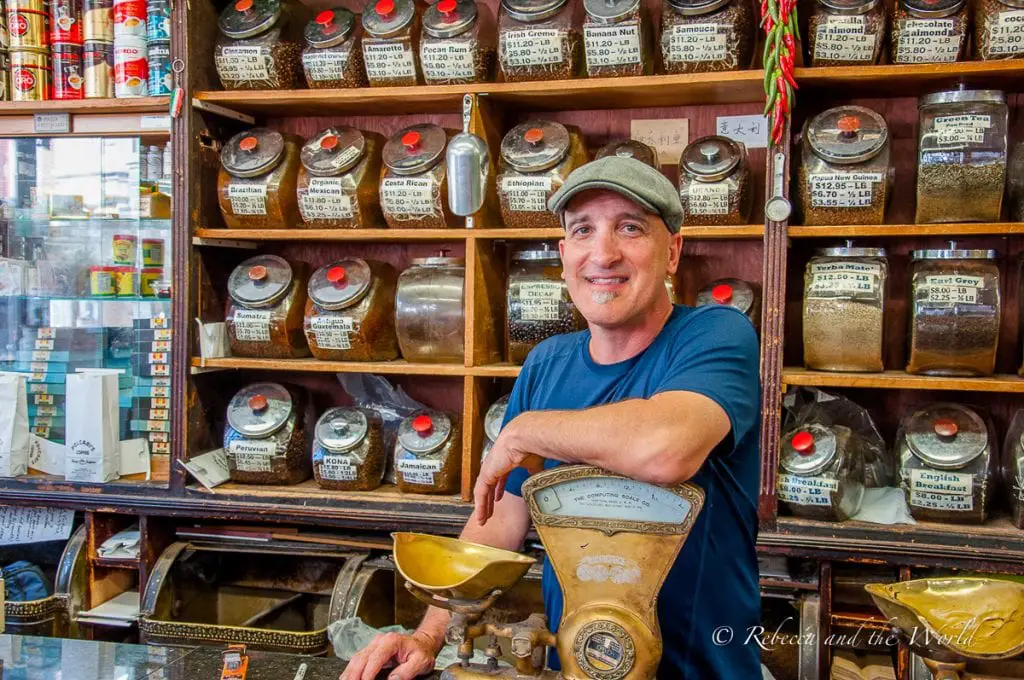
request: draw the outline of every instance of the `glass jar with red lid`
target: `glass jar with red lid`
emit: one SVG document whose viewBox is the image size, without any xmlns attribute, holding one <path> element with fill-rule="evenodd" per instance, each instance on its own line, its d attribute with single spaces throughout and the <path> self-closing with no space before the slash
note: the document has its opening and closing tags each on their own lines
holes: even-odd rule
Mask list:
<svg viewBox="0 0 1024 680">
<path fill-rule="evenodd" d="M 424 81 L 418 60 L 421 16 L 414 0 L 369 0 L 363 11 L 362 22 L 365 33 L 363 40 L 363 53 L 367 77 L 371 87 L 407 86 L 422 85 Z"/>
<path fill-rule="evenodd" d="M 697 296 L 696 303 L 698 307 L 715 304 L 732 306 L 748 316 L 756 329 L 760 328 L 762 292 L 760 284 L 753 282 L 749 282 L 734 278 L 723 278 L 711 282 L 702 287 Z"/>
<path fill-rule="evenodd" d="M 777 485 L 778 499 L 794 516 L 827 521 L 845 521 L 854 516 L 860 509 L 864 495 L 865 481 L 864 455 L 851 428 L 839 425 L 830 426 L 819 423 L 806 423 L 783 434 Z"/>
<path fill-rule="evenodd" d="M 399 491 L 406 493 L 437 494 L 454 494 L 459 491 L 461 479 L 461 427 L 457 415 L 431 409 L 425 409 L 412 414 L 400 423 L 394 454 L 394 464 Z"/>
<path fill-rule="evenodd" d="M 225 321 L 232 354 L 238 356 L 282 359 L 307 356 L 309 352 L 303 330 L 303 314 L 306 301 L 307 267 L 301 261 L 293 265 L 277 255 L 261 255 L 246 260 L 233 270 L 228 282 L 229 301 Z"/>
<path fill-rule="evenodd" d="M 299 217 L 296 198 L 296 185 L 299 168 L 301 140 L 297 137 L 266 128 L 254 128 L 233 136 L 221 150 L 221 165 L 217 182 L 219 206 L 227 227 L 243 229 L 273 229 L 290 228 L 296 224 Z"/>
<path fill-rule="evenodd" d="M 343 8 L 322 10 L 306 26 L 304 31 L 305 47 L 302 53 L 302 63 L 307 85 L 312 89 L 364 87 L 368 84 L 363 63 L 362 44 L 363 28 L 353 13 Z"/>
<path fill-rule="evenodd" d="M 303 82 L 301 56 L 303 27 L 309 14 L 302 3 L 291 0 L 234 0 L 221 13 L 219 19 L 220 33 L 214 47 L 214 60 L 217 73 L 224 88 L 228 90 L 286 90 L 300 88 Z"/>
<path fill-rule="evenodd" d="M 306 392 L 299 388 L 271 382 L 249 384 L 237 392 L 229 403 L 223 441 L 231 481 L 252 484 L 272 484 L 283 485 L 298 484 L 311 476 L 311 463 L 307 447 L 307 427 L 312 418 L 311 405 Z"/>
<path fill-rule="evenodd" d="M 381 174 L 383 137 L 375 133 L 362 131 L 352 127 L 340 125 L 324 129 L 312 136 L 301 149 L 300 156 L 301 165 L 297 180 L 297 194 L 298 208 L 304 226 L 312 228 L 368 228 L 383 226 L 384 222 L 379 203 L 379 179 Z"/>
<path fill-rule="evenodd" d="M 445 154 L 449 136 L 446 130 L 435 124 L 426 123 L 409 126 L 394 134 L 384 146 L 383 155 L 384 171 L 380 185 L 381 208 L 388 226 L 392 228 L 442 228 L 459 226 L 459 220 L 450 210 L 447 202 L 448 176 Z"/>
<path fill-rule="evenodd" d="M 440 0 L 427 9 L 423 18 L 423 33 L 420 45 L 420 61 L 425 82 L 429 84 L 461 84 L 486 82 L 490 79 L 495 57 L 495 29 L 493 17 L 488 6 L 469 0 Z"/>
</svg>

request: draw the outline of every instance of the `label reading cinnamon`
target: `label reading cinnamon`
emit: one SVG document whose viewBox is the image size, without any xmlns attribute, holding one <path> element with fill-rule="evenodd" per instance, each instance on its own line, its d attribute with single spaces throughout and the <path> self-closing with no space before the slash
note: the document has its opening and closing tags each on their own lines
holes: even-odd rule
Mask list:
<svg viewBox="0 0 1024 680">
<path fill-rule="evenodd" d="M 220 49 L 215 55 L 215 65 L 221 79 L 227 81 L 261 81 L 270 79 L 270 65 L 272 61 L 270 49 L 262 46 L 228 46 Z"/>
</svg>

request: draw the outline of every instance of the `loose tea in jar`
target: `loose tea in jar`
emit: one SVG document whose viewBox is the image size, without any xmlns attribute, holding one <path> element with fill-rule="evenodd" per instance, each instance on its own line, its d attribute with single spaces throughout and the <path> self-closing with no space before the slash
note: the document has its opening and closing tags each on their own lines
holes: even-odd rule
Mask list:
<svg viewBox="0 0 1024 680">
<path fill-rule="evenodd" d="M 231 481 L 252 484 L 298 484 L 311 476 L 311 466 L 308 453 L 306 431 L 310 405 L 306 393 L 300 389 L 270 382 L 250 384 L 237 392 L 228 405 L 223 444 Z"/>
<path fill-rule="evenodd" d="M 302 64 L 308 88 L 314 89 L 366 87 L 367 83 L 363 62 L 362 47 L 363 30 L 353 13 L 343 8 L 323 10 L 306 25 L 304 32 L 305 46 L 302 53 Z"/>
<path fill-rule="evenodd" d="M 319 269 L 310 277 L 304 323 L 304 331 L 313 357 L 322 360 L 351 361 L 390 361 L 398 358 L 399 353 L 395 329 L 394 310 L 397 273 L 390 264 L 356 258 L 344 258 Z"/>
<path fill-rule="evenodd" d="M 568 0 L 501 0 L 498 27 L 498 61 L 505 82 L 520 82 L 570 79 L 579 77 L 582 65 L 582 41 L 580 33 L 580 22 L 574 10 L 576 4 Z"/>
<path fill-rule="evenodd" d="M 951 63 L 962 59 L 965 52 L 968 30 L 968 5 L 966 0 L 897 0 L 893 10 L 892 30 L 890 38 L 890 52 L 893 62 L 898 64 Z"/>
<path fill-rule="evenodd" d="M 388 456 L 384 448 L 382 436 L 383 421 L 379 414 L 369 409 L 336 407 L 326 410 L 316 423 L 312 453 L 313 475 L 318 485 L 325 489 L 343 491 L 368 491 L 378 488 L 382 482 Z"/>
<path fill-rule="evenodd" d="M 1003 92 L 991 90 L 957 90 L 930 94 L 921 98 L 919 105 L 919 156 L 917 180 L 916 224 L 974 221 L 991 222 L 1000 220 L 1007 168 L 1007 132 L 1008 110 Z"/>
<path fill-rule="evenodd" d="M 292 227 L 298 220 L 296 193 L 301 141 L 296 137 L 265 128 L 254 128 L 233 136 L 221 150 L 221 164 L 217 182 L 219 206 L 227 227 L 242 229 L 279 229 Z"/>
<path fill-rule="evenodd" d="M 497 181 L 500 206 L 504 226 L 514 228 L 559 228 L 561 224 L 558 216 L 548 210 L 547 201 L 565 182 L 572 171 L 586 163 L 588 158 L 582 134 L 578 128 L 544 120 L 532 120 L 515 127 L 506 134 L 502 141 Z"/>
<path fill-rule="evenodd" d="M 595 156 L 594 161 L 609 156 L 632 158 L 658 169 L 660 165 L 656 149 L 640 141 L 625 139 L 610 142 L 599 149 Z"/>
<path fill-rule="evenodd" d="M 1024 410 L 1017 410 L 1010 423 L 1002 453 L 1001 473 L 1002 481 L 1009 503 L 1013 523 L 1019 529 L 1024 529 Z"/>
<path fill-rule="evenodd" d="M 648 75 L 652 73 L 654 60 L 652 42 L 653 29 L 645 5 L 639 0 L 583 0 L 586 16 L 583 27 L 587 77 L 614 77 Z"/>
<path fill-rule="evenodd" d="M 804 365 L 808 368 L 818 370 L 879 372 L 884 370 L 884 318 L 888 267 L 885 249 L 847 246 L 821 249 L 807 263 L 804 278 L 803 324 Z"/>
<path fill-rule="evenodd" d="M 294 267 L 281 257 L 274 255 L 261 255 L 246 260 L 233 270 L 228 282 L 229 301 L 225 321 L 232 354 L 244 357 L 285 359 L 308 356 L 309 352 L 303 332 L 303 313 L 306 302 L 306 263 L 296 263 Z"/>
<path fill-rule="evenodd" d="M 412 414 L 400 423 L 394 455 L 394 463 L 399 491 L 406 493 L 439 494 L 453 494 L 459 491 L 461 479 L 461 428 L 458 419 L 452 414 L 430 409 L 425 409 Z"/>
<path fill-rule="evenodd" d="M 479 5 L 473 0 L 440 0 L 426 10 L 423 20 L 423 34 L 420 44 L 420 62 L 426 84 L 460 84 L 488 82 L 495 59 L 494 22 L 488 6 Z"/>
<path fill-rule="evenodd" d="M 743 0 L 665 0 L 662 6 L 661 25 L 661 54 L 665 73 L 672 74 L 704 72 L 732 71 L 749 68 L 753 62 L 756 39 L 756 24 L 753 5 Z"/>
<path fill-rule="evenodd" d="M 442 228 L 458 226 L 458 219 L 450 210 L 447 203 L 447 165 L 444 157 L 449 134 L 442 128 L 433 124 L 417 124 L 406 128 L 393 135 L 384 146 L 383 161 L 386 168 L 380 183 L 380 200 L 384 217 L 389 228 Z"/>
<path fill-rule="evenodd" d="M 907 373 L 958 376 L 984 376 L 994 372 L 1001 310 L 1000 277 L 995 250 L 959 250 L 954 241 L 947 250 L 914 250 L 911 271 L 911 316 L 909 334 L 909 359 L 906 369 Z"/>
<path fill-rule="evenodd" d="M 802 134 L 801 159 L 796 191 L 797 207 L 802 212 L 804 225 L 826 225 L 882 224 L 890 197 L 893 171 L 890 166 L 890 149 L 888 129 L 884 119 L 876 112 L 860 106 L 840 106 L 821 113 L 806 123 Z"/>
<path fill-rule="evenodd" d="M 306 20 L 306 11 L 301 3 L 288 0 L 235 0 L 224 9 L 219 18 L 220 33 L 214 48 L 215 67 L 223 87 L 228 90 L 287 90 L 302 87 L 303 79 L 300 53 L 303 26 Z"/>
<path fill-rule="evenodd" d="M 903 419 L 897 434 L 896 447 L 900 480 L 911 514 L 915 520 L 964 524 L 981 524 L 985 522 L 995 489 L 997 453 L 994 429 L 990 421 L 966 406 L 949 403 L 941 403 L 928 406 Z"/>
<path fill-rule="evenodd" d="M 399 277 L 395 301 L 395 321 L 399 344 L 403 358 L 408 361 L 438 363 L 447 362 L 462 363 L 464 359 L 465 318 L 464 311 L 465 262 L 462 258 L 441 257 L 416 258 Z"/>
<path fill-rule="evenodd" d="M 408 86 L 424 84 L 417 58 L 420 38 L 420 15 L 413 0 L 369 0 L 363 11 L 362 23 L 365 33 L 362 46 L 367 78 L 371 87 Z"/>
<path fill-rule="evenodd" d="M 846 521 L 860 510 L 864 494 L 864 461 L 860 447 L 856 445 L 855 436 L 849 427 L 838 425 L 830 427 L 816 423 L 810 423 L 783 435 L 777 486 L 778 498 L 794 516 L 825 521 Z"/>
<path fill-rule="evenodd" d="M 493 403 L 488 409 L 485 415 L 484 422 L 485 443 L 481 455 L 481 462 L 485 459 L 499 436 L 503 425 L 510 395 L 506 394 Z"/>
<path fill-rule="evenodd" d="M 750 172 L 745 145 L 722 136 L 708 136 L 697 139 L 686 146 L 680 160 L 680 197 L 684 213 L 684 223 L 689 226 L 710 225 L 734 225 L 745 224 L 749 221 L 753 198 Z"/>
<path fill-rule="evenodd" d="M 726 305 L 736 308 L 750 318 L 755 328 L 760 329 L 761 309 L 761 288 L 760 284 L 733 278 L 724 278 L 710 282 L 700 289 L 697 295 L 696 302 L 697 307 L 709 305 Z"/>
<path fill-rule="evenodd" d="M 1024 55 L 1024 0 L 978 0 L 974 5 L 974 38 L 973 42 L 975 57 L 980 60 L 995 60 L 1016 58 Z"/>
<path fill-rule="evenodd" d="M 562 267 L 558 251 L 545 245 L 543 249 L 522 250 L 514 252 L 508 277 L 506 327 L 507 360 L 513 364 L 520 365 L 524 363 L 529 352 L 542 341 L 554 335 L 578 331 L 581 324 L 580 316 L 570 296 L 565 282 L 562 278 Z"/>
<path fill-rule="evenodd" d="M 300 153 L 301 166 L 297 181 L 297 204 L 304 226 L 312 228 L 365 228 L 382 226 L 384 221 L 379 204 L 379 181 L 382 165 L 381 155 L 383 137 L 375 133 L 361 131 L 348 126 L 336 126 L 320 131 L 306 142 Z"/>
<path fill-rule="evenodd" d="M 811 66 L 836 66 L 873 64 L 877 62 L 882 50 L 885 36 L 886 19 L 884 7 L 881 0 L 816 0 L 808 22 L 809 51 Z"/>
</svg>

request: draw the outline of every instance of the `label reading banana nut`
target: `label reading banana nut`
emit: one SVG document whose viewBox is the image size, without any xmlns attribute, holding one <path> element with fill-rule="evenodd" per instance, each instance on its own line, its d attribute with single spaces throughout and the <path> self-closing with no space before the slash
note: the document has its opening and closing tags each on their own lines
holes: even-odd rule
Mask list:
<svg viewBox="0 0 1024 680">
<path fill-rule="evenodd" d="M 611 26 L 596 26 L 588 25 L 584 27 L 585 48 L 588 67 L 626 65 L 640 63 L 640 33 L 638 24 L 632 23 L 623 25 Z"/>
<path fill-rule="evenodd" d="M 547 199 L 552 187 L 552 181 L 550 177 L 503 177 L 501 189 L 509 210 L 516 212 L 545 212 L 547 208 Z"/>
</svg>

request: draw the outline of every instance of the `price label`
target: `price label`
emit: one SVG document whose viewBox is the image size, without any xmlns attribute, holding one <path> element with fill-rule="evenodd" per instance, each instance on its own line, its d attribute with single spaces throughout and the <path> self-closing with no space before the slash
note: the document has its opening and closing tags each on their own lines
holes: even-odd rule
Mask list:
<svg viewBox="0 0 1024 680">
<path fill-rule="evenodd" d="M 271 310 L 256 310 L 240 309 L 235 311 L 232 322 L 236 339 L 242 342 L 270 342 L 270 326 Z"/>
<path fill-rule="evenodd" d="M 1024 9 L 998 13 L 996 21 L 989 23 L 989 55 L 994 56 L 1006 56 L 1024 53 Z"/>
<path fill-rule="evenodd" d="M 302 59 L 304 68 L 310 80 L 318 82 L 341 80 L 344 76 L 344 72 L 349 58 L 350 51 L 310 50 L 303 54 Z"/>
<path fill-rule="evenodd" d="M 256 441 L 235 439 L 230 442 L 228 448 L 228 454 L 234 458 L 236 470 L 247 472 L 272 472 L 271 458 L 276 452 L 276 443 L 272 441 Z"/>
<path fill-rule="evenodd" d="M 843 263 L 812 264 L 809 271 L 810 277 L 805 296 L 809 299 L 831 299 L 841 297 L 855 297 L 864 296 L 871 297 L 876 295 L 881 274 L 881 266 L 877 264 Z"/>
<path fill-rule="evenodd" d="M 965 115 L 943 116 L 934 118 L 934 126 L 937 131 L 942 131 L 954 129 L 987 129 L 992 127 L 991 115 L 966 114 Z"/>
<path fill-rule="evenodd" d="M 882 173 L 817 173 L 809 176 L 812 203 L 812 207 L 867 207 L 872 204 L 873 196 L 873 188 L 875 184 L 882 181 Z"/>
<path fill-rule="evenodd" d="M 304 220 L 308 221 L 320 219 L 350 219 L 354 216 L 351 198 L 345 191 L 343 178 L 337 177 L 315 177 L 310 179 L 306 192 L 299 195 L 299 204 L 300 212 Z"/>
<path fill-rule="evenodd" d="M 228 187 L 228 196 L 232 211 L 236 215 L 267 215 L 266 201 L 267 189 L 265 184 L 249 183 L 231 183 Z"/>
<path fill-rule="evenodd" d="M 435 184 L 433 178 L 389 177 L 382 181 L 380 188 L 380 194 L 382 207 L 385 213 L 392 215 L 436 215 L 441 212 L 439 196 L 435 198 L 434 188 Z"/>
<path fill-rule="evenodd" d="M 501 185 L 502 194 L 505 198 L 508 209 L 515 212 L 547 212 L 547 200 L 552 188 L 552 179 L 548 177 L 503 177 Z"/>
<path fill-rule="evenodd" d="M 33 115 L 33 131 L 37 134 L 61 134 L 70 132 L 70 117 L 68 113 L 37 113 Z"/>
<path fill-rule="evenodd" d="M 346 350 L 351 349 L 350 335 L 354 330 L 354 322 L 352 318 L 330 315 L 313 316 L 309 322 L 318 346 L 323 349 Z"/>
<path fill-rule="evenodd" d="M 916 507 L 939 510 L 960 511 L 973 511 L 973 495 L 966 496 L 936 493 L 914 490 L 912 488 L 910 496 L 910 505 Z"/>
<path fill-rule="evenodd" d="M 778 475 L 777 488 L 777 493 L 780 500 L 793 504 L 824 507 L 831 507 L 832 503 L 831 494 L 838 491 L 839 485 L 838 480 L 819 477 L 807 477 L 783 473 Z"/>
<path fill-rule="evenodd" d="M 902 27 L 899 37 L 895 62 L 904 64 L 925 63 L 948 63 L 955 62 L 960 50 L 961 42 L 961 34 L 955 31 L 955 22 L 951 19 L 906 19 L 899 22 Z"/>
<path fill-rule="evenodd" d="M 521 304 L 521 316 L 524 321 L 554 321 L 559 319 L 559 305 L 562 300 L 562 284 L 554 282 L 520 283 L 518 298 Z"/>
<path fill-rule="evenodd" d="M 402 475 L 404 482 L 412 484 L 429 485 L 433 485 L 435 476 L 441 469 L 441 461 L 437 460 L 423 460 L 412 458 L 405 458 L 397 461 L 398 472 Z"/>
<path fill-rule="evenodd" d="M 215 65 L 220 78 L 227 81 L 255 81 L 270 80 L 270 67 L 273 63 L 270 48 L 262 46 L 228 46 L 220 49 L 215 56 Z"/>
<path fill-rule="evenodd" d="M 641 62 L 639 24 L 635 23 L 612 26 L 601 26 L 587 25 L 584 29 L 586 59 L 588 67 L 637 64 Z"/>
<path fill-rule="evenodd" d="M 858 61 L 869 62 L 874 61 L 875 33 L 867 34 L 865 18 L 861 16 L 838 16 L 828 18 L 819 23 L 817 28 L 814 55 L 815 59 L 834 61 Z"/>
<path fill-rule="evenodd" d="M 500 35 L 500 49 L 503 55 L 503 62 L 510 67 L 518 67 L 557 64 L 563 62 L 565 58 L 564 49 L 565 32 L 553 29 L 528 29 L 524 30 L 508 31 Z"/>
<path fill-rule="evenodd" d="M 320 465 L 320 476 L 325 479 L 336 481 L 356 481 L 356 469 L 350 456 L 334 456 L 324 456 Z"/>
<path fill-rule="evenodd" d="M 921 287 L 924 297 L 922 301 L 933 305 L 950 306 L 958 304 L 979 304 L 984 281 L 982 277 L 949 275 L 945 276 L 926 276 L 924 283 Z"/>
<path fill-rule="evenodd" d="M 477 43 L 466 41 L 442 40 L 444 41 L 423 42 L 420 49 L 421 65 L 425 79 L 432 81 L 446 81 L 458 79 L 471 79 L 475 74 L 473 46 Z"/>
<path fill-rule="evenodd" d="M 687 25 L 675 25 L 669 28 L 667 61 L 674 62 L 699 62 L 725 60 L 728 55 L 728 35 L 726 27 L 716 24 L 691 24 Z"/>
<path fill-rule="evenodd" d="M 697 215 L 725 215 L 729 213 L 729 186 L 725 181 L 709 183 L 693 182 L 687 190 L 688 196 L 687 206 L 689 213 Z"/>
<path fill-rule="evenodd" d="M 416 78 L 414 55 L 410 47 L 403 43 L 363 43 L 363 50 L 367 77 L 371 80 L 384 80 L 402 78 Z"/>
</svg>

